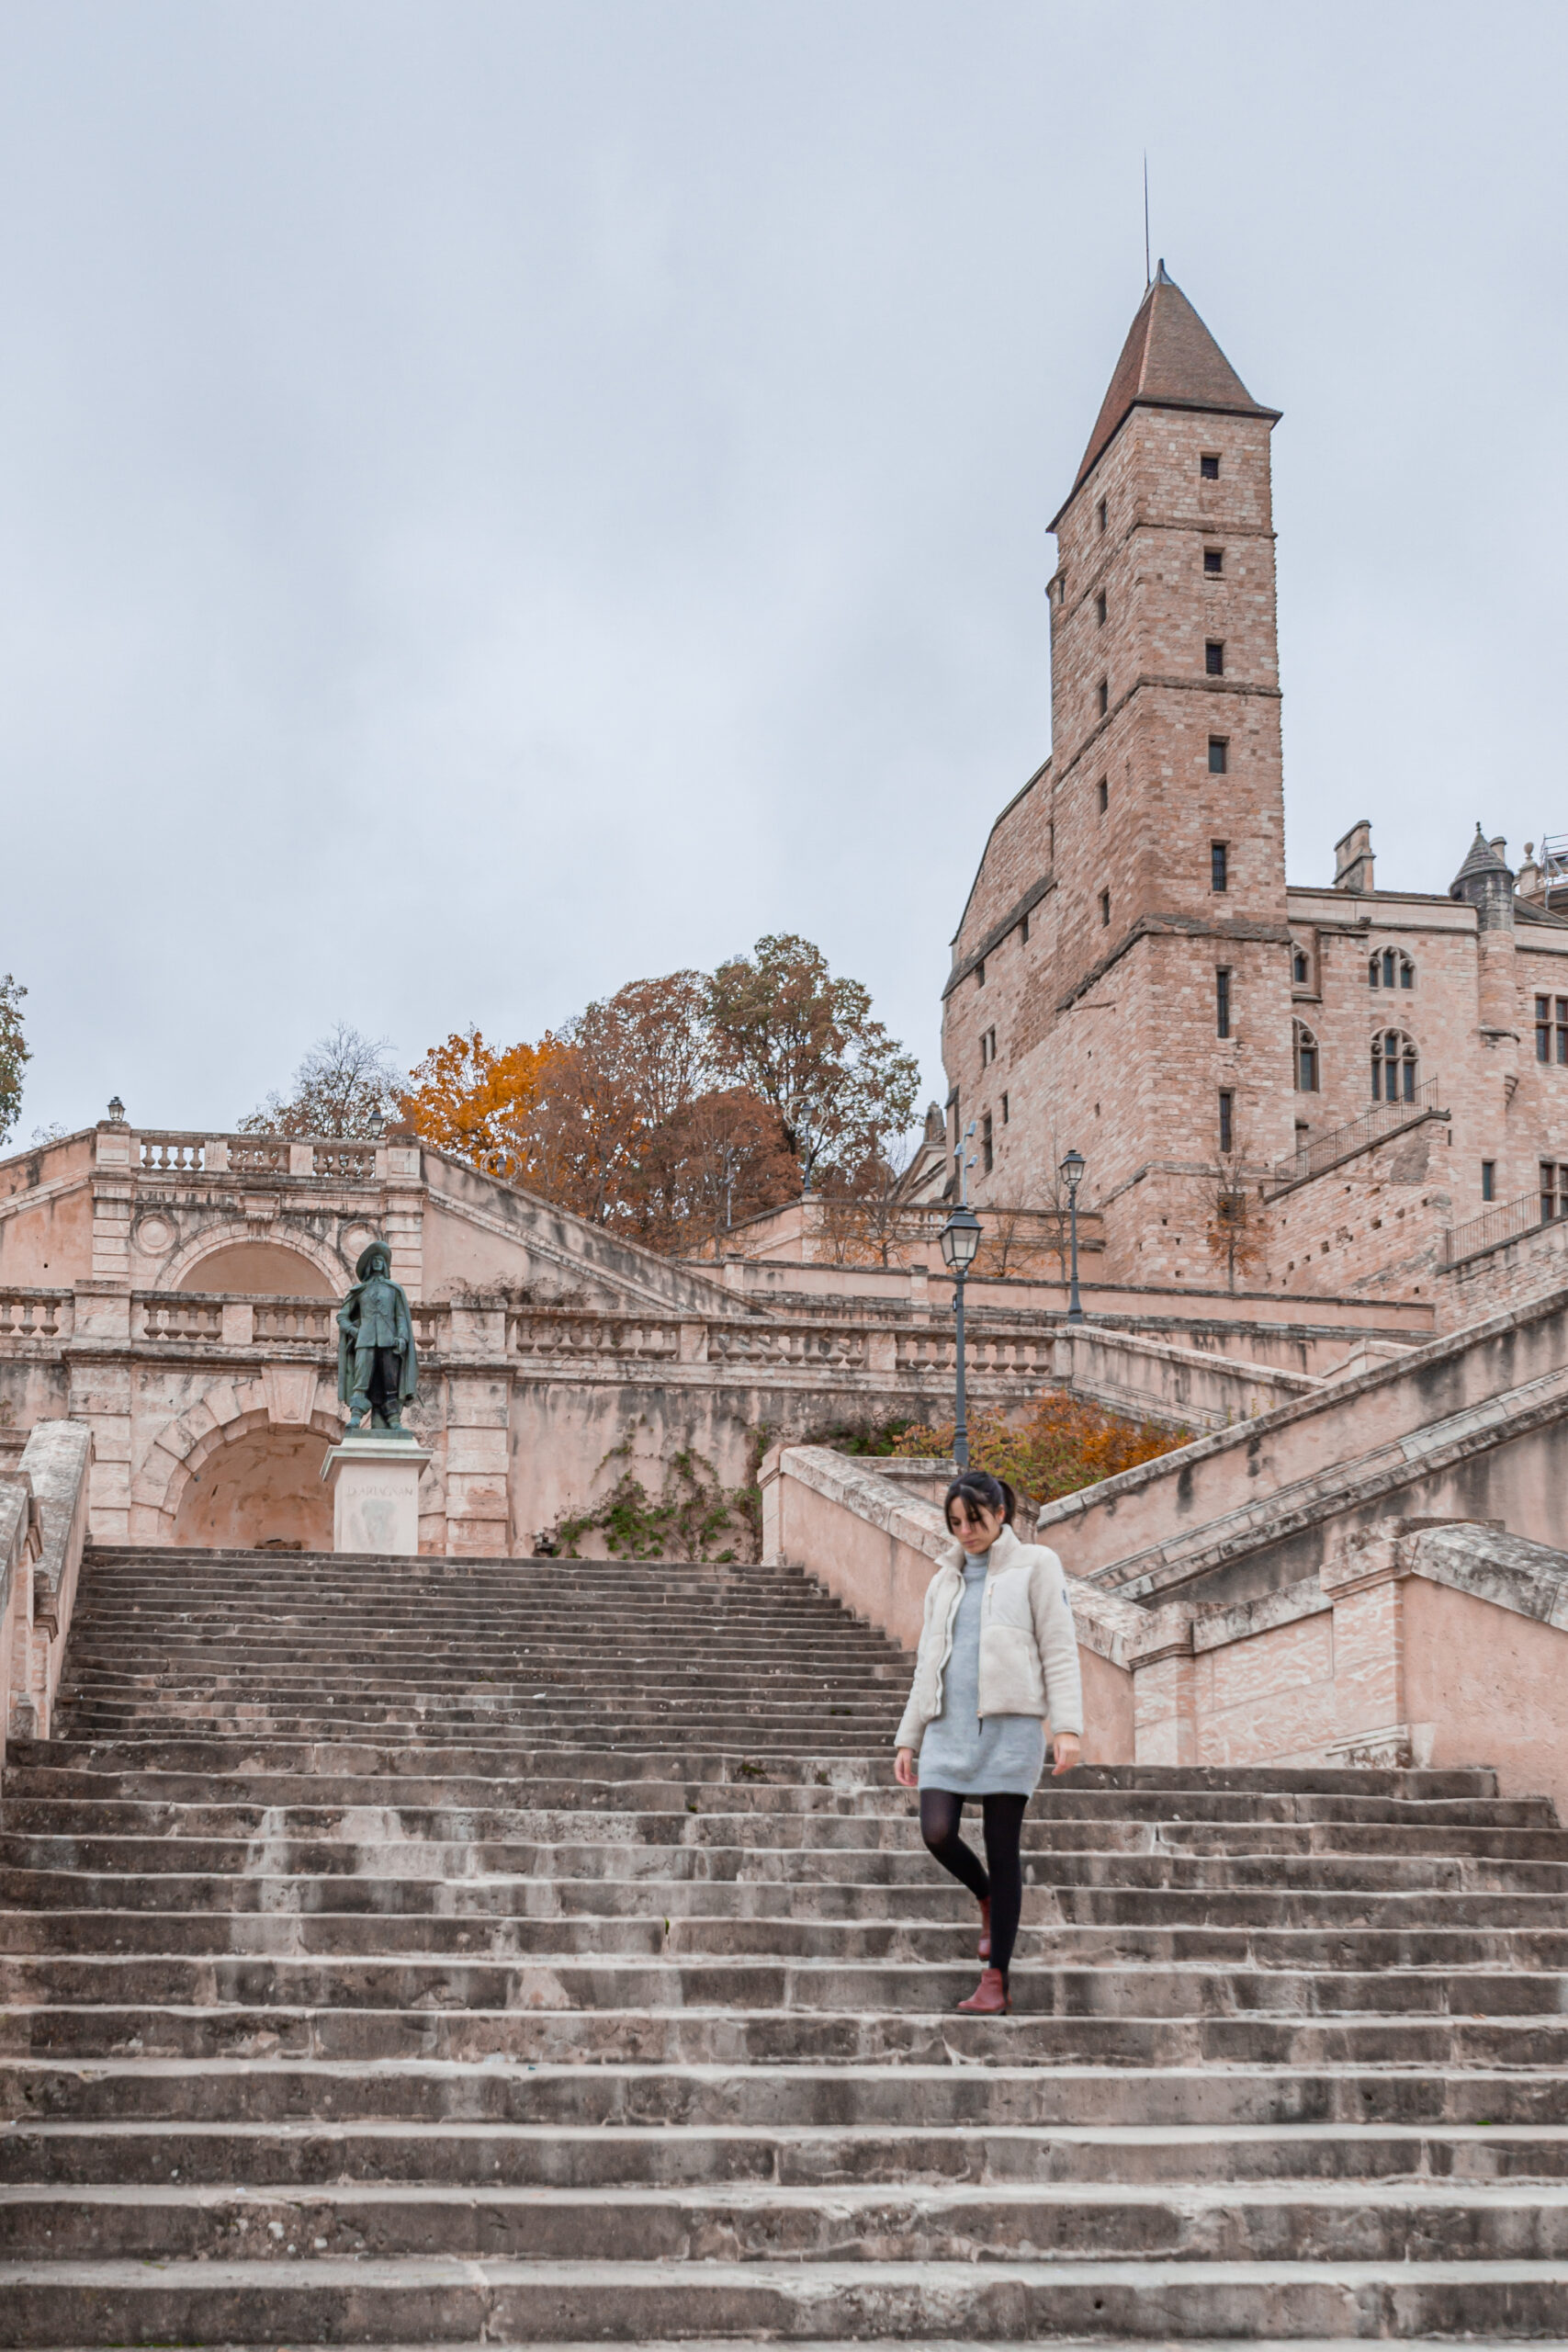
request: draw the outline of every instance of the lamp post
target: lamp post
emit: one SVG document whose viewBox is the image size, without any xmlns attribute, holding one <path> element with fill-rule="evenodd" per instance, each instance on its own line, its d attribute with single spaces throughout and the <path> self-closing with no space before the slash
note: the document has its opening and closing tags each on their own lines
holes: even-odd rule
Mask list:
<svg viewBox="0 0 1568 2352">
<path fill-rule="evenodd" d="M 956 1349 L 954 1462 L 960 1474 L 967 1469 L 969 1460 L 966 1419 L 964 1334 L 964 1281 L 982 1238 L 979 1219 L 964 1204 L 953 1210 L 939 1236 L 942 1259 L 955 1280 L 954 1304 Z"/>
<path fill-rule="evenodd" d="M 1070 1221 L 1070 1285 L 1067 1319 L 1077 1322 L 1084 1319 L 1078 1284 L 1078 1255 L 1077 1220 L 1077 1193 L 1086 1169 L 1084 1157 L 1075 1149 L 1069 1149 L 1060 1165 L 1059 1173 L 1068 1189 Z"/>
</svg>

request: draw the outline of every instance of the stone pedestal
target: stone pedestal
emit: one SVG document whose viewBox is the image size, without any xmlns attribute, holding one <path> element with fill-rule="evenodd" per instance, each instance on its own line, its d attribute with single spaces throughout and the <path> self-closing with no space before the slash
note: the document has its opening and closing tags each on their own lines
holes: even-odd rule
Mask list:
<svg viewBox="0 0 1568 2352">
<path fill-rule="evenodd" d="M 434 1456 L 412 1436 L 372 1435 L 352 1431 L 327 1453 L 320 1474 L 333 1496 L 333 1551 L 392 1555 L 417 1554 L 419 1540 L 418 1489 L 423 1470 Z"/>
</svg>

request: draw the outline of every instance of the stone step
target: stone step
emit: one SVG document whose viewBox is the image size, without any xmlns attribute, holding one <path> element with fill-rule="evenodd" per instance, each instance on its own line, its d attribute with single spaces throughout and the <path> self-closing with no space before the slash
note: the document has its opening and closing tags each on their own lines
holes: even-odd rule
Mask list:
<svg viewBox="0 0 1568 2352">
<path fill-rule="evenodd" d="M 1167 1829 L 1206 1825 L 1312 1826 L 1321 1824 L 1396 1831 L 1401 1846 L 1433 1830 L 1533 1830 L 1555 1839 L 1568 1862 L 1568 1839 L 1547 1800 L 1496 1801 L 1487 1807 L 1440 1801 L 1416 1807 L 1377 1799 L 1279 1798 L 1272 1804 L 1225 1792 L 1190 1794 L 1175 1806 L 1152 1793 L 1075 1788 L 1069 1777 L 1057 1786 L 1047 1781 L 1035 1798 L 1027 1826 L 1076 1824 L 1091 1835 L 1103 1826 L 1146 1824 Z M 738 1779 L 714 1787 L 676 1781 L 639 1782 L 634 1796 L 608 1782 L 585 1789 L 568 1776 L 513 1781 L 504 1794 L 492 1782 L 479 1804 L 461 1806 L 463 1819 L 507 1826 L 541 1820 L 586 1821 L 610 1807 L 630 1820 L 674 1818 L 694 1792 L 705 1815 L 831 1815 L 837 1821 L 877 1819 L 903 1824 L 918 1836 L 918 1804 L 893 1781 L 890 1760 L 881 1781 L 852 1789 L 793 1786 L 778 1789 Z M 211 1783 L 196 1798 L 129 1797 L 105 1787 L 91 1793 L 93 1827 L 101 1832 L 169 1826 L 183 1835 L 234 1835 L 263 1820 L 313 1835 L 341 1817 L 344 1804 L 364 1809 L 358 1795 L 344 1798 L 320 1776 L 302 1803 L 271 1804 Z M 80 1817 L 80 1796 L 16 1789 L 8 1781 L 3 1817 L 9 1831 L 46 1828 Z M 414 1834 L 450 1835 L 436 1826 L 459 1816 L 451 1804 L 422 1805 L 405 1790 L 389 1798 Z"/>
<path fill-rule="evenodd" d="M 760 1917 L 660 1909 L 659 1890 L 649 1887 L 639 1910 L 615 1916 L 505 1915 L 268 1910 L 178 1913 L 96 1909 L 0 1915 L 0 1960 L 49 1957 L 85 1960 L 105 1954 L 380 1959 L 593 1960 L 713 1958 L 911 1964 L 965 1962 L 976 1942 L 976 1915 L 945 1902 L 946 1917 L 931 1917 L 923 1901 L 897 1917 L 876 1920 L 773 1913 Z M 1502 1972 L 1530 1971 L 1545 1987 L 1568 1993 L 1568 1928 L 1333 1929 L 1192 1924 L 1105 1926 L 1031 1919 L 1026 1906 L 1016 1958 L 1032 1972 L 1125 1968 L 1309 1974 L 1326 1984 L 1379 1971 L 1447 1972 L 1457 1997 Z M 1215 1980 L 1210 1973 L 1192 1983 L 1212 1994 Z"/>
<path fill-rule="evenodd" d="M 323 1758 L 320 1770 L 305 1770 L 247 1760 L 242 1742 L 231 1758 L 202 1770 L 8 1762 L 4 1784 L 7 1797 L 99 1802 L 289 1804 L 330 1802 L 417 1804 L 620 1805 L 634 1780 L 640 1803 L 667 1809 L 716 1788 L 730 1791 L 733 1802 L 755 1809 L 818 1808 L 863 1797 L 893 1802 L 889 1750 L 880 1746 L 871 1757 L 842 1756 L 802 1767 L 795 1758 L 764 1765 L 728 1757 L 691 1759 L 665 1755 L 594 1758 L 592 1769 L 571 1770 L 556 1749 L 544 1751 L 524 1770 L 515 1754 L 495 1758 L 496 1770 L 479 1771 L 454 1757 L 451 1770 L 355 1770 L 337 1759 L 353 1752 L 347 1742 L 314 1751 Z M 1107 1810 L 1115 1792 L 1076 1770 L 1069 1781 L 1045 1786 L 1036 1801 L 1044 1805 Z M 1317 1817 L 1336 1817 L 1338 1801 L 1328 1795 L 1290 1798 L 1294 1808 L 1311 1803 Z M 1395 1820 L 1426 1818 L 1431 1805 L 1415 1800 L 1393 1806 Z M 1201 1792 L 1179 1802 L 1184 1814 L 1191 1802 L 1245 1802 L 1227 1792 Z M 1467 1817 L 1479 1822 L 1491 1818 L 1487 1802 L 1470 1799 Z M 1128 1802 L 1150 1803 L 1147 1792 L 1131 1792 Z M 1271 1809 L 1278 1814 L 1288 1801 L 1281 1795 Z M 1351 1799 L 1348 1816 L 1355 1817 L 1360 1805 Z"/>
<path fill-rule="evenodd" d="M 276 2004 L 285 2007 L 595 2011 L 702 2007 L 930 2014 L 950 2009 L 975 1986 L 972 1963 L 858 1961 L 840 1952 L 828 1959 L 761 1957 L 581 1958 L 556 1951 L 517 1962 L 355 1953 L 348 1966 L 303 1954 L 60 1953 L 0 1956 L 0 2000 L 8 2004 Z M 1085 1966 L 1034 1960 L 1014 1987 L 1015 2010 L 1052 2018 L 1181 2019 L 1232 2016 L 1441 2016 L 1459 2009 L 1471 2018 L 1553 2017 L 1568 2011 L 1568 1978 L 1554 1973 L 1478 1967 L 1457 1976 L 1448 1964 L 1369 1969 L 1122 1961 Z M 941 1929 L 943 1940 L 957 1943 L 958 1930 Z"/>
<path fill-rule="evenodd" d="M 0 2185 L 221 2187 L 326 2188 L 378 2181 L 490 2188 L 684 2187 L 736 2182 L 814 2189 L 858 2184 L 1098 2184 L 1108 2188 L 1246 2182 L 1562 2183 L 1568 2180 L 1568 2127 L 1365 2125 L 1027 2126 L 976 2122 L 944 2128 L 912 2120 L 901 2128 L 677 2125 L 572 2127 L 557 2122 L 419 2124 L 401 2118 L 389 2121 L 286 2123 L 91 2121 L 18 2124 L 0 2139 Z"/>
<path fill-rule="evenodd" d="M 1353 1796 L 1486 1799 L 1498 1793 L 1492 1768 L 1452 1770 L 1114 1765 L 1083 1765 L 1072 1775 L 1074 1787 L 1151 1791 L 1173 1794 L 1186 1790 L 1275 1795 L 1342 1792 Z M 243 1759 L 264 1758 L 308 1773 L 328 1759 L 378 1757 L 380 1762 L 354 1769 L 398 1771 L 402 1751 L 361 1742 L 312 1744 L 208 1738 L 186 1733 L 144 1740 L 102 1743 L 16 1739 L 7 1746 L 7 1767 L 63 1762 L 76 1770 L 156 1769 L 159 1757 L 169 1757 L 174 1769 L 224 1770 Z M 583 1741 L 567 1767 L 554 1747 L 546 1751 L 555 1770 L 572 1770 L 591 1778 L 635 1779 L 644 1772 L 661 1774 L 670 1768 L 667 1755 Z M 422 1747 L 417 1752 L 420 1770 L 527 1770 L 530 1754 L 509 1746 L 481 1752 L 465 1744 L 447 1752 Z M 735 1768 L 728 1753 L 698 1740 L 681 1751 L 682 1777 L 719 1775 Z M 810 1780 L 818 1764 L 810 1749 L 796 1750 L 770 1770 L 770 1777 L 784 1781 Z M 879 1746 L 864 1752 L 864 1770 L 886 1772 L 886 1749 Z M 836 1761 L 835 1771 L 852 1769 Z"/>
<path fill-rule="evenodd" d="M 682 2338 L 1010 2341 L 1122 2335 L 1141 2342 L 1199 2338 L 1400 2338 L 1472 2334 L 1494 2342 L 1550 2335 L 1562 2325 L 1563 2276 L 1559 2261 L 1352 2260 L 956 2262 L 500 2261 L 431 2257 L 379 2261 L 285 2257 L 149 2265 L 134 2260 L 0 2264 L 0 2346 L 21 2346 L 196 2341 L 211 2345 L 660 2342 Z"/>
<path fill-rule="evenodd" d="M 77 1912 L 367 1917 L 440 1916 L 457 1919 L 698 1917 L 730 1919 L 924 1920 L 963 1925 L 974 1917 L 974 1900 L 955 1882 L 933 1882 L 928 1864 L 884 1884 L 834 1876 L 782 1879 L 739 1875 L 749 1857 L 737 1848 L 732 1876 L 557 1878 L 542 1875 L 461 1878 L 371 1876 L 357 1872 L 156 1874 L 0 1869 L 0 1904 L 30 1914 Z M 1314 1887 L 1270 1892 L 1261 1887 L 1105 1886 L 1065 1878 L 1058 1861 L 1048 1877 L 1032 1880 L 1025 1917 L 1032 1922 L 1102 1928 L 1244 1928 L 1401 1932 L 1558 1928 L 1568 1924 L 1568 1905 L 1561 1895 L 1430 1889 L 1323 1891 Z"/>
<path fill-rule="evenodd" d="M 41 1999 L 0 2009 L 0 2057 L 76 2055 L 85 2062 L 126 2056 L 451 2060 L 595 2064 L 614 2059 L 659 2065 L 882 2064 L 1174 2065 L 1568 2067 L 1568 2021 L 1548 2015 L 1394 2013 L 1383 2014 L 1258 2012 L 1193 2016 L 1048 2015 L 1022 2007 L 1003 2023 L 936 2011 L 723 2006 L 626 2009 L 389 2007 L 208 1999 L 196 2004 Z M 953 1999 L 973 1988 L 974 1970 L 921 1973 L 934 1997 Z"/>
<path fill-rule="evenodd" d="M 0 2203 L 0 2260 L 225 2260 L 266 2249 L 350 2261 L 444 2256 L 464 2259 L 731 2262 L 764 2260 L 964 2263 L 1078 2257 L 1213 2262 L 1534 2261 L 1562 2266 L 1568 2256 L 1568 2181 L 1501 2179 L 1183 2181 L 1173 2198 L 1158 2183 L 1081 2180 L 920 2184 L 839 2182 L 826 2198 L 817 2185 L 784 2187 L 770 2181 L 575 2188 L 366 2182 L 233 2188 L 171 2182 L 67 2187 L 9 2181 Z"/>
<path fill-rule="evenodd" d="M 888 1751 L 911 1660 L 792 1571 L 621 1563 L 395 1561 L 89 1550 L 53 1741 L 12 1743 L 0 1811 L 0 2343 L 419 2344 L 799 2341 L 1088 2339 L 1539 2336 L 1568 2286 L 1568 1838 L 1545 1799 L 1498 1793 L 1493 1771 L 1093 1768 L 1041 1789 L 1026 1825 L 1026 1917 L 1008 2020 L 954 2015 L 977 1974 L 973 1903 L 931 1863 Z"/>
<path fill-rule="evenodd" d="M 297 2143 L 365 2120 L 392 2129 L 454 2123 L 558 2130 L 979 2131 L 1006 2128 L 1100 2130 L 1128 2135 L 1161 2127 L 1205 2136 L 1250 2128 L 1278 2146 L 1284 2165 L 1300 2132 L 1464 2127 L 1479 2133 L 1568 2130 L 1568 2070 L 1325 2065 L 1115 2065 L 1011 2064 L 993 2052 L 978 2063 L 816 2065 L 808 2063 L 637 2065 L 611 2058 L 596 2064 L 531 2063 L 505 2054 L 476 2063 L 421 2057 L 334 2061 L 272 2055 L 208 2059 L 110 2058 L 82 2065 L 30 2057 L 0 2062 L 0 2098 L 22 2132 L 41 2121 L 288 2125 Z"/>
<path fill-rule="evenodd" d="M 362 1837 L 205 1838 L 0 1834 L 0 1867 L 40 1871 L 242 1872 L 265 1866 L 269 1875 L 349 1871 L 386 1877 L 409 1871 L 454 1880 L 478 1876 L 736 1875 L 742 1865 L 750 1875 L 842 1877 L 849 1867 L 868 1884 L 932 1870 L 912 1825 L 798 1820 L 785 1824 L 765 1843 L 747 1843 L 742 1824 L 694 1810 L 690 1815 L 662 1817 L 618 1838 L 456 1838 L 448 1841 L 399 1835 L 397 1820 L 367 1818 Z M 1356 1866 L 1354 1883 L 1371 1888 L 1380 1884 L 1380 1853 L 1343 1831 L 1337 1848 L 1322 1833 L 1275 1830 L 1286 1858 L 1317 1857 Z M 1050 1880 L 1062 1855 L 1088 1859 L 1094 1849 L 1068 1826 L 1026 1824 L 1023 1852 L 1035 1882 Z M 1189 1853 L 1232 1868 L 1237 1860 L 1260 1859 L 1277 1850 L 1253 1834 L 1199 1829 L 1179 1840 Z M 1149 1851 L 1152 1841 L 1129 1836 L 1112 1850 L 1132 1856 Z M 1438 1833 L 1438 1859 L 1452 1854 L 1451 1833 Z"/>
</svg>

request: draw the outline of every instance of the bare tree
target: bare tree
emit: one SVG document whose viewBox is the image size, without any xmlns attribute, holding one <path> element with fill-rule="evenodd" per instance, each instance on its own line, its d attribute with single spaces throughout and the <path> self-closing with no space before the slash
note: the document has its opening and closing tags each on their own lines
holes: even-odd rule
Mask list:
<svg viewBox="0 0 1568 2352">
<path fill-rule="evenodd" d="M 239 1133 L 363 1137 L 378 1131 L 378 1124 L 396 1114 L 403 1077 L 391 1059 L 388 1039 L 370 1039 L 346 1023 L 340 1022 L 310 1049 L 295 1072 L 288 1099 L 273 1091 L 259 1108 L 237 1122 Z"/>
<path fill-rule="evenodd" d="M 1205 1239 L 1210 1257 L 1224 1270 L 1228 1291 L 1235 1292 L 1237 1276 L 1251 1277 L 1263 1271 L 1269 1226 L 1259 1188 L 1250 1191 L 1247 1181 L 1244 1146 L 1238 1136 L 1230 1154 L 1222 1154 L 1217 1172 L 1210 1179 Z"/>
</svg>

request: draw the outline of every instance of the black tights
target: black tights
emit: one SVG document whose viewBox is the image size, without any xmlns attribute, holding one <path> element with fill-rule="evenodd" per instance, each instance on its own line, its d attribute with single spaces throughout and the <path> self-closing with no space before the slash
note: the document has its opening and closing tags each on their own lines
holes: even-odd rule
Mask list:
<svg viewBox="0 0 1568 2352">
<path fill-rule="evenodd" d="M 1007 1977 L 1021 1917 L 1022 1887 L 1020 1833 L 1029 1797 L 1014 1792 L 989 1793 L 980 1798 L 987 1861 L 985 1866 L 959 1834 L 964 1798 L 940 1789 L 920 1790 L 920 1827 L 923 1840 L 935 1860 L 970 1889 L 978 1900 L 990 1900 L 991 1965 Z"/>
</svg>

